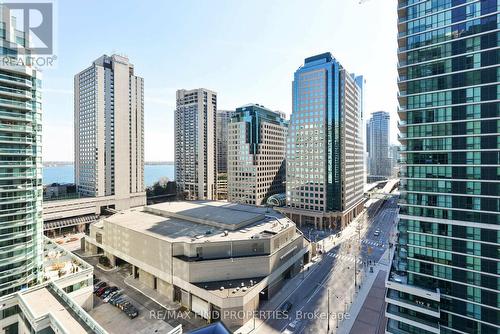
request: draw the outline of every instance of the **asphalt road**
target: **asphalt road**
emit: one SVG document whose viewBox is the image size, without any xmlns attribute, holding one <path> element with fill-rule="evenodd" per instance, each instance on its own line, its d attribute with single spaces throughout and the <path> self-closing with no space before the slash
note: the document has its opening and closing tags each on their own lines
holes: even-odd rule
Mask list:
<svg viewBox="0 0 500 334">
<path fill-rule="evenodd" d="M 354 223 L 354 227 L 343 233 L 340 238 L 330 238 L 337 244 L 332 250 L 322 255 L 320 264 L 287 299 L 294 305 L 289 314 L 289 319 L 277 318 L 270 318 L 257 329 L 257 333 L 280 333 L 289 330 L 294 333 L 327 333 L 328 300 L 330 304 L 330 333 L 335 333 L 337 319 L 344 317 L 352 302 L 355 295 L 354 275 L 356 267 L 358 287 L 369 267 L 369 262 L 377 263 L 388 247 L 389 237 L 397 215 L 397 203 L 395 198 L 390 198 L 378 208 L 376 207 L 371 208 Z M 292 330 L 289 325 L 294 319 L 298 320 L 296 327 Z M 377 229 L 381 232 L 377 237 L 374 233 Z"/>
</svg>

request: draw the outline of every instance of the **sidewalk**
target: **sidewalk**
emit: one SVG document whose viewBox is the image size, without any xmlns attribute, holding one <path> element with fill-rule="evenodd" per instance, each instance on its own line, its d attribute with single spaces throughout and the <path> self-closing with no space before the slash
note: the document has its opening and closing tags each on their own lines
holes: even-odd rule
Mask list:
<svg viewBox="0 0 500 334">
<path fill-rule="evenodd" d="M 305 265 L 302 272 L 299 273 L 288 281 L 271 299 L 263 303 L 259 308 L 259 310 L 264 311 L 273 311 L 277 309 L 283 303 L 298 289 L 308 276 L 314 272 L 317 268 L 320 262 L 321 262 L 321 258 L 316 258 L 316 262 L 311 262 Z M 253 319 L 251 319 L 240 328 L 233 333 L 238 334 L 245 334 L 252 333 L 254 330 Z M 265 323 L 265 320 L 257 318 L 255 331 L 257 331 L 261 325 Z"/>
<path fill-rule="evenodd" d="M 170 300 L 165 296 L 150 288 L 138 280 L 134 279 L 131 275 L 124 278 L 124 283 L 128 286 L 136 290 L 152 300 L 167 310 L 176 310 L 180 308 L 180 304 Z"/>
<path fill-rule="evenodd" d="M 388 254 L 389 250 L 386 250 L 380 260 L 374 268 L 374 272 L 366 274 L 364 283 L 358 293 L 353 304 L 348 311 L 350 315 L 349 319 L 344 320 L 341 324 L 337 332 L 339 334 L 355 334 L 359 333 L 366 334 L 373 334 L 377 333 L 383 319 L 385 303 L 385 279 L 389 269 L 388 262 Z"/>
</svg>

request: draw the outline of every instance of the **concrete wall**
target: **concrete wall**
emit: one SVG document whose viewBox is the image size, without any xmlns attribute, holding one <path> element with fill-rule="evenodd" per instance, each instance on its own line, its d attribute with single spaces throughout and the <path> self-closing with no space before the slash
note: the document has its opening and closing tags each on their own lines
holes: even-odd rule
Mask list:
<svg viewBox="0 0 500 334">
<path fill-rule="evenodd" d="M 100 214 L 101 207 L 104 207 L 114 205 L 117 210 L 122 210 L 134 207 L 146 205 L 146 195 L 144 191 L 143 193 L 130 194 L 130 197 L 126 198 L 118 199 L 114 196 L 90 197 L 69 200 L 49 201 L 43 203 L 43 220 L 48 221 L 74 217 L 82 215 L 96 214 Z"/>
<path fill-rule="evenodd" d="M 133 264 L 154 274 L 153 268 L 162 273 L 163 277 L 171 274 L 171 244 L 161 239 L 156 238 L 152 236 L 134 231 L 112 223 L 106 222 L 104 225 L 103 243 L 109 248 L 111 248 L 110 252 L 128 262 Z M 156 273 L 155 276 L 161 276 Z"/>
</svg>

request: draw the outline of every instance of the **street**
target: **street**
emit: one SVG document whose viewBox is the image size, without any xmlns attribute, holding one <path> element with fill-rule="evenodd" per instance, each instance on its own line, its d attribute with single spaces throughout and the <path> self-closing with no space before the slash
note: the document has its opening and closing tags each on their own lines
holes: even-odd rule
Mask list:
<svg viewBox="0 0 500 334">
<path fill-rule="evenodd" d="M 397 214 L 397 203 L 395 198 L 391 198 L 382 204 L 379 210 L 375 207 L 369 209 L 355 221 L 343 230 L 340 237 L 327 237 L 318 243 L 325 249 L 329 250 L 323 254 L 318 267 L 304 279 L 299 288 L 295 289 L 287 299 L 293 304 L 288 319 L 271 318 L 257 326 L 256 333 L 279 333 L 283 332 L 294 333 L 326 333 L 329 325 L 330 333 L 334 333 L 339 321 L 346 315 L 360 285 L 366 272 L 369 271 L 370 265 L 378 262 L 388 246 L 388 242 Z M 330 325 L 327 320 L 328 302 L 330 307 Z M 297 320 L 294 328 L 288 326 L 293 320 Z M 379 235 L 375 235 L 376 230 L 380 231 Z M 356 271 L 356 288 L 355 285 L 355 269 Z"/>
</svg>

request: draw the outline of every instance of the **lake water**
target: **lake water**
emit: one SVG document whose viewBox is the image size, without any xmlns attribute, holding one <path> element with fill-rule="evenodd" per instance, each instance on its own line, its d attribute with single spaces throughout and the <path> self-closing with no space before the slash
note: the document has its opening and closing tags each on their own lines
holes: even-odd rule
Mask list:
<svg viewBox="0 0 500 334">
<path fill-rule="evenodd" d="M 65 166 L 49 167 L 43 167 L 43 184 L 60 183 L 74 183 L 74 165 L 63 165 Z M 174 165 L 145 165 L 144 169 L 145 179 L 145 186 L 147 187 L 152 185 L 162 177 L 166 177 L 170 180 L 174 180 Z"/>
</svg>

